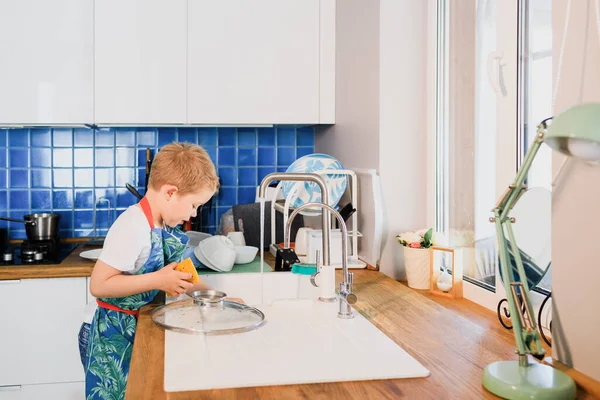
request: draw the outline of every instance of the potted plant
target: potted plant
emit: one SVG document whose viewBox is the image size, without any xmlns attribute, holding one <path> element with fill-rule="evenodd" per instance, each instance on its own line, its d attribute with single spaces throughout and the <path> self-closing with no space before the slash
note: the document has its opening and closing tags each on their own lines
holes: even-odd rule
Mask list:
<svg viewBox="0 0 600 400">
<path fill-rule="evenodd" d="M 421 230 L 414 232 L 407 232 L 397 235 L 397 240 L 404 248 L 404 254 L 405 268 L 409 287 L 416 289 L 421 289 L 425 290 L 430 288 L 429 248 L 433 245 L 433 232 L 431 228 L 427 230 Z"/>
</svg>

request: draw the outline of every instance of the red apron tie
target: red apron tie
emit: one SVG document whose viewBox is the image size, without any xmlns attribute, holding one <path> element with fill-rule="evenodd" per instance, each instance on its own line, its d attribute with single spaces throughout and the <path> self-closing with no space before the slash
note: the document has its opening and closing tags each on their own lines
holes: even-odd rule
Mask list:
<svg viewBox="0 0 600 400">
<path fill-rule="evenodd" d="M 151 208 L 148 199 L 144 196 L 140 202 L 139 203 L 146 217 L 148 222 L 151 229 L 155 229 Z"/>
<path fill-rule="evenodd" d="M 125 310 L 112 304 L 107 303 L 97 299 L 96 301 L 99 307 L 106 309 L 124 313 L 126 314 L 135 316 L 137 320 L 139 314 L 139 310 Z"/>
</svg>

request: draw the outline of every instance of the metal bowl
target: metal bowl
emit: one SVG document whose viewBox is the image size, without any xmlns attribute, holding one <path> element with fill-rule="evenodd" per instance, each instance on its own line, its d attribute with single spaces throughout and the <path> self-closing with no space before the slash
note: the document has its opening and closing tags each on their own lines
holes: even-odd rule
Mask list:
<svg viewBox="0 0 600 400">
<path fill-rule="evenodd" d="M 199 290 L 191 293 L 190 295 L 193 299 L 195 304 L 206 307 L 212 307 L 223 306 L 223 301 L 227 295 L 223 292 L 215 290 Z"/>
</svg>

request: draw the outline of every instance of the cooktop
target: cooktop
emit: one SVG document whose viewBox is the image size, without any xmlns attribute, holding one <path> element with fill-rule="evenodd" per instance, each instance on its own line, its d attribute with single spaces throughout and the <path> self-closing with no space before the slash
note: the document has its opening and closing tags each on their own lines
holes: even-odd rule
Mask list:
<svg viewBox="0 0 600 400">
<path fill-rule="evenodd" d="M 41 241 L 31 242 L 26 240 L 22 243 L 12 244 L 8 244 L 2 252 L 0 256 L 0 265 L 29 265 L 52 264 L 58 264 L 64 260 L 78 245 L 77 243 L 68 243 L 48 241 Z"/>
</svg>

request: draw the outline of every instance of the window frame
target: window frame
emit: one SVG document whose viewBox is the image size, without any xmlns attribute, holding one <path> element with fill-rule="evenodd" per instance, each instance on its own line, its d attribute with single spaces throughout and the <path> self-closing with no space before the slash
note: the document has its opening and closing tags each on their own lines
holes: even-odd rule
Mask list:
<svg viewBox="0 0 600 400">
<path fill-rule="evenodd" d="M 448 76 L 450 57 L 448 53 L 450 40 L 452 40 L 452 17 L 464 24 L 465 20 L 451 12 L 452 5 L 464 0 L 430 0 L 428 22 L 428 69 L 427 106 L 428 124 L 427 153 L 428 169 L 427 192 L 428 196 L 427 209 L 427 225 L 443 231 L 448 227 L 447 195 L 448 191 L 447 144 L 438 133 L 442 129 L 448 130 L 449 101 Z M 512 1 L 498 0 L 496 4 L 497 20 L 503 22 L 496 25 L 501 27 L 503 33 L 497 33 L 497 51 L 501 52 L 505 64 L 502 75 L 506 91 L 496 97 L 497 166 L 496 171 L 496 198 L 499 198 L 516 175 L 524 154 L 524 140 L 521 122 L 524 114 L 520 105 L 523 100 L 521 83 L 524 77 L 519 64 L 519 52 L 524 49 L 523 43 L 526 39 L 519 33 L 519 21 L 523 18 L 522 5 L 526 0 L 516 0 Z M 496 312 L 499 302 L 507 296 L 498 272 L 498 266 L 496 262 L 495 288 L 491 290 L 480 283 L 467 278 L 463 285 L 463 297 Z M 530 294 L 537 315 L 540 305 L 549 292 L 541 288 L 534 288 Z M 546 311 L 541 323 L 546 327 L 552 315 Z M 439 213 L 441 203 L 445 209 L 445 216 Z M 446 192 L 441 194 L 438 189 L 443 184 Z M 440 176 L 446 175 L 445 182 L 440 183 Z M 442 163 L 437 163 L 442 154 Z"/>
</svg>

